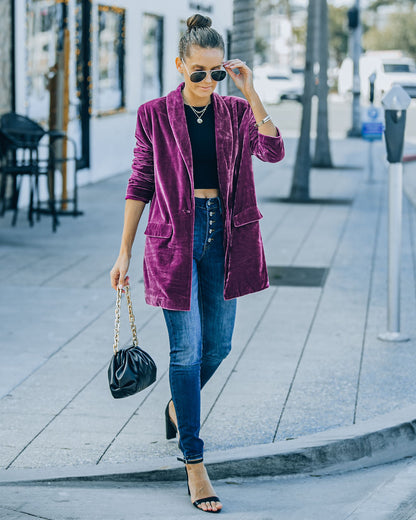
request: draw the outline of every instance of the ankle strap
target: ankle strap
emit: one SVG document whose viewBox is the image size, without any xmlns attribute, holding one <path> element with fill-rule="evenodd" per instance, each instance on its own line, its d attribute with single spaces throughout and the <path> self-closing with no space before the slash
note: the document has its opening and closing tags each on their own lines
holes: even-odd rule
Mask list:
<svg viewBox="0 0 416 520">
<path fill-rule="evenodd" d="M 184 458 L 177 457 L 177 460 L 186 464 L 197 464 L 203 462 L 203 458 L 195 459 L 191 460 Z"/>
</svg>

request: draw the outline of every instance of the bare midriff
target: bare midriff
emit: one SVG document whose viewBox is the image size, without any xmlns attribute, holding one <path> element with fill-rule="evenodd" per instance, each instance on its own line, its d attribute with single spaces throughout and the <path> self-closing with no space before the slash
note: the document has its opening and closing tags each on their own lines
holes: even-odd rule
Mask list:
<svg viewBox="0 0 416 520">
<path fill-rule="evenodd" d="M 214 198 L 219 196 L 219 190 L 217 189 L 194 189 L 194 196 L 198 198 Z"/>
</svg>

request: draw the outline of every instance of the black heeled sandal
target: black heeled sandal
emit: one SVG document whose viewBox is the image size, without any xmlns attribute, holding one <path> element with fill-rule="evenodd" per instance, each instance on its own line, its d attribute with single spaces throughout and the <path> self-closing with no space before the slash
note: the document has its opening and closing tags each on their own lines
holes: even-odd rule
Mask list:
<svg viewBox="0 0 416 520">
<path fill-rule="evenodd" d="M 196 500 L 192 503 L 198 510 L 209 513 L 217 513 L 221 512 L 222 508 L 215 510 L 205 510 L 199 507 L 202 503 L 211 502 L 220 502 L 220 499 L 216 496 L 211 496 Z M 195 460 L 187 461 L 183 458 L 177 457 L 177 460 L 186 464 L 197 464 L 203 462 L 203 459 L 199 459 Z M 186 477 L 187 475 L 187 481 L 188 495 L 191 496 L 189 485 L 189 480 L 188 471 L 185 465 Z"/>
<path fill-rule="evenodd" d="M 169 413 L 169 405 L 171 401 L 170 399 L 166 406 L 165 413 L 166 437 L 166 439 L 170 439 L 175 438 L 178 432 L 177 428 L 175 424 L 172 420 Z"/>
</svg>

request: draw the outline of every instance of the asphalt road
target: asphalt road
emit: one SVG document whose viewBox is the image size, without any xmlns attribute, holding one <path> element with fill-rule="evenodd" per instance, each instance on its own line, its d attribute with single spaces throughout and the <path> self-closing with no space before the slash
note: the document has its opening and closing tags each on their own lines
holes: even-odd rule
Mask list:
<svg viewBox="0 0 416 520">
<path fill-rule="evenodd" d="M 414 476 L 416 466 L 413 460 L 405 460 L 396 463 L 342 474 L 325 476 L 319 475 L 277 477 L 273 478 L 226 479 L 214 483 L 216 491 L 223 501 L 224 506 L 220 517 L 235 520 L 361 520 L 414 519 Z M 26 520 L 30 519 L 57 520 L 135 520 L 161 519 L 165 520 L 202 519 L 204 514 L 193 508 L 186 493 L 186 482 L 137 484 L 137 483 L 85 482 L 20 486 L 0 486 L 0 519 L 5 520 Z"/>
</svg>

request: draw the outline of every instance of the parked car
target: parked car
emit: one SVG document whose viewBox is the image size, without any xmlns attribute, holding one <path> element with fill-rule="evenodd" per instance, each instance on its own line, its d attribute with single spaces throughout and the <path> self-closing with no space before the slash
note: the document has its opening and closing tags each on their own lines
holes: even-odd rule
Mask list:
<svg viewBox="0 0 416 520">
<path fill-rule="evenodd" d="M 269 65 L 255 67 L 253 78 L 254 85 L 259 95 L 263 101 L 270 104 L 279 103 L 284 100 L 290 100 L 301 101 L 303 93 L 303 74 L 293 74 L 290 69 L 280 69 L 272 67 Z"/>
<path fill-rule="evenodd" d="M 363 99 L 368 99 L 369 95 L 369 78 L 371 74 L 376 73 L 375 90 L 375 96 L 379 99 L 395 85 L 399 85 L 406 90 L 410 97 L 416 98 L 416 68 L 415 63 L 411 58 L 405 57 L 401 51 L 370 51 L 360 57 L 360 86 L 361 94 Z M 352 91 L 353 73 L 353 67 L 351 58 L 346 58 L 342 64 L 339 72 L 338 81 L 338 90 L 341 95 L 345 95 Z"/>
<path fill-rule="evenodd" d="M 376 87 L 378 87 L 382 95 L 390 90 L 393 85 L 400 85 L 408 94 L 412 98 L 416 98 L 416 69 L 415 64 L 411 58 L 403 58 L 400 60 L 384 60 L 382 64 L 382 68 L 379 72 L 378 77 L 376 80 Z"/>
</svg>

